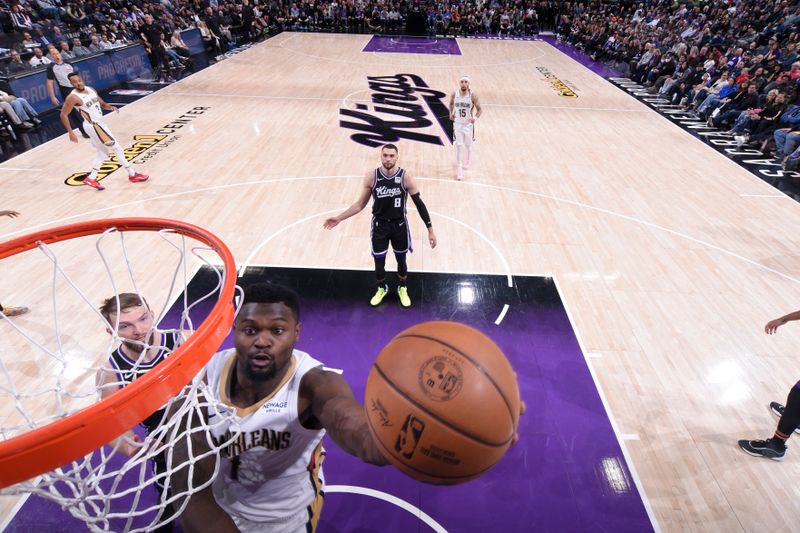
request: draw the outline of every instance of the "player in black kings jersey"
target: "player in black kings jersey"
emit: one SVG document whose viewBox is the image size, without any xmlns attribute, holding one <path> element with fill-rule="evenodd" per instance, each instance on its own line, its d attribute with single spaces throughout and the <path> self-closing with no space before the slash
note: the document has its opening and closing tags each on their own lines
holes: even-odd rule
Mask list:
<svg viewBox="0 0 800 533">
<path fill-rule="evenodd" d="M 405 253 L 413 251 L 407 217 L 406 204 L 409 194 L 428 230 L 428 240 L 433 249 L 437 242 L 428 211 L 420 196 L 419 190 L 415 181 L 407 171 L 397 166 L 398 150 L 394 144 L 385 144 L 381 150 L 381 167 L 369 171 L 365 176 L 358 199 L 346 210 L 337 216 L 327 219 L 324 223 L 324 229 L 334 228 L 342 221 L 358 213 L 365 208 L 371 196 L 373 200 L 371 232 L 372 250 L 378 287 L 369 304 L 378 306 L 389 292 L 386 280 L 385 263 L 390 243 L 394 252 L 398 266 L 398 297 L 403 307 L 409 307 L 411 303 L 406 284 L 408 271 Z"/>
<path fill-rule="evenodd" d="M 101 397 L 105 398 L 137 379 L 163 361 L 180 343 L 181 331 L 160 331 L 155 328 L 154 317 L 145 300 L 136 293 L 120 293 L 118 297 L 112 297 L 105 300 L 99 310 L 110 325 L 117 328 L 117 335 L 123 342 L 110 354 L 107 365 L 98 370 L 96 378 Z M 142 440 L 130 430 L 109 444 L 128 457 L 133 456 L 142 447 Z M 141 422 L 149 434 L 154 431 L 162 422 L 165 415 L 163 407 Z M 154 457 L 155 475 L 167 472 L 166 459 L 163 452 Z M 169 493 L 163 484 L 163 480 L 169 477 L 163 477 L 156 483 L 163 502 L 169 498 Z M 158 533 L 172 532 L 174 525 L 170 522 L 155 530 Z M 169 504 L 164 507 L 164 518 L 174 515 L 173 505 Z"/>
</svg>

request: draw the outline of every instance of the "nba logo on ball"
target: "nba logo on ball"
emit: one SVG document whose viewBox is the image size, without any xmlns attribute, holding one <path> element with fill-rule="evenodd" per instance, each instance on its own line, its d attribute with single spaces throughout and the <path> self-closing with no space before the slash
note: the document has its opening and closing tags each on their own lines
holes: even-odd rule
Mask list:
<svg viewBox="0 0 800 533">
<path fill-rule="evenodd" d="M 509 362 L 496 344 L 484 334 L 464 324 L 443 321 L 418 324 L 396 335 L 378 355 L 368 377 L 364 402 L 369 428 L 381 452 L 397 468 L 416 479 L 435 484 L 456 484 L 476 478 L 491 469 L 503 456 L 515 435 L 519 418 L 520 398 L 515 374 Z"/>
<path fill-rule="evenodd" d="M 461 370 L 457 362 L 446 357 L 440 356 L 436 356 L 427 360 L 420 369 L 419 374 L 419 383 L 424 393 L 430 398 L 439 401 L 445 401 L 456 395 L 460 391 L 463 379 Z"/>
<path fill-rule="evenodd" d="M 425 426 L 424 422 L 413 415 L 409 414 L 406 418 L 402 428 L 397 438 L 395 445 L 395 451 L 402 454 L 406 459 L 410 459 L 413 455 Z"/>
</svg>

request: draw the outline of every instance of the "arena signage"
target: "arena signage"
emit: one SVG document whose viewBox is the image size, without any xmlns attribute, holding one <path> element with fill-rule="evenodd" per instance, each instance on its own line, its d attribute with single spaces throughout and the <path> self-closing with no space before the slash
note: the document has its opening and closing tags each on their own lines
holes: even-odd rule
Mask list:
<svg viewBox="0 0 800 533">
<path fill-rule="evenodd" d="M 578 98 L 578 95 L 575 89 L 571 87 L 569 82 L 561 80 L 545 67 L 536 67 L 536 69 L 544 78 L 544 79 L 560 96 L 572 98 Z"/>
<path fill-rule="evenodd" d="M 730 135 L 694 116 L 682 108 L 657 95 L 647 92 L 645 87 L 627 78 L 613 78 L 606 78 L 616 86 L 624 90 L 680 127 L 685 131 L 709 145 L 752 173 L 769 183 L 774 184 L 777 180 L 789 178 L 800 178 L 800 172 L 782 169 L 778 161 L 756 149 L 748 147 L 739 147 L 737 141 Z"/>
<path fill-rule="evenodd" d="M 449 110 L 444 101 L 448 94 L 431 88 L 419 76 L 411 74 L 397 74 L 390 76 L 371 76 L 367 78 L 371 99 L 370 104 L 356 103 L 354 109 L 344 108 L 340 109 L 340 127 L 357 131 L 349 137 L 355 142 L 370 147 L 376 147 L 383 144 L 397 142 L 403 139 L 435 145 L 441 145 L 452 142 L 453 129 L 449 116 Z M 443 131 L 424 131 L 434 124 L 434 120 Z"/>
<path fill-rule="evenodd" d="M 134 143 L 123 150 L 127 159 L 136 165 L 142 164 L 155 157 L 171 144 L 180 139 L 179 130 L 210 109 L 210 107 L 194 107 L 157 130 L 154 134 L 137 134 L 133 136 Z M 114 155 L 110 155 L 109 159 L 105 160 L 102 164 L 96 178 L 99 182 L 123 166 Z M 65 184 L 72 186 L 82 186 L 84 178 L 88 176 L 90 172 L 79 172 L 71 175 L 65 180 Z"/>
</svg>

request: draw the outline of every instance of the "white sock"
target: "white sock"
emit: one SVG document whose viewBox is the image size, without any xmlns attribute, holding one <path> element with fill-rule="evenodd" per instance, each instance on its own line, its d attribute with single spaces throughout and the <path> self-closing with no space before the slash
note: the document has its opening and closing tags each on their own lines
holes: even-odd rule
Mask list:
<svg viewBox="0 0 800 533">
<path fill-rule="evenodd" d="M 465 156 L 466 154 L 465 161 L 466 165 L 468 166 L 470 163 L 471 150 L 470 146 L 465 146 Z"/>
<path fill-rule="evenodd" d="M 118 160 L 126 169 L 129 177 L 134 175 L 135 171 L 129 161 L 127 160 L 121 147 L 118 143 L 115 143 L 112 148 Z"/>
<path fill-rule="evenodd" d="M 462 147 L 459 143 L 456 146 L 456 159 L 458 167 L 461 168 L 462 164 Z"/>
<path fill-rule="evenodd" d="M 95 157 L 89 177 L 91 179 L 96 179 L 97 175 L 102 164 L 106 158 L 106 154 L 102 151 L 98 150 Z"/>
</svg>

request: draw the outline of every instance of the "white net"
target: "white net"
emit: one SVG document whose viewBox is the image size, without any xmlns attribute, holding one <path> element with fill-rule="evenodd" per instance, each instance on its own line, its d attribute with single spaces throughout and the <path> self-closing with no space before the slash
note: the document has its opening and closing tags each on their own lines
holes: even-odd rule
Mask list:
<svg viewBox="0 0 800 533">
<path fill-rule="evenodd" d="M 14 287 L 7 285 L 10 276 L 4 275 L 0 293 L 39 295 L 29 314 L 11 319 L 0 314 L 0 444 L 74 414 L 124 389 L 168 358 L 192 333 L 216 302 L 224 281 L 220 258 L 212 248 L 170 230 L 125 232 L 113 227 L 98 235 L 53 243 L 3 260 L 3 271 L 13 273 Z M 104 445 L 53 470 L 0 490 L 4 494 L 33 494 L 56 502 L 94 531 L 152 531 L 177 519 L 191 494 L 206 487 L 210 480 L 193 481 L 191 474 L 197 461 L 215 461 L 215 471 L 219 468 L 218 451 L 230 443 L 211 440 L 205 414 L 211 400 L 201 371 L 175 397 L 165 393 L 164 406 L 146 419 L 146 428 L 134 422 Z M 194 270 L 201 267 L 216 272 L 217 284 L 190 294 L 188 283 Z M 174 453 L 177 443 L 199 438 L 206 443 L 199 454 Z M 117 312 L 104 317 L 98 308 L 106 299 Z M 124 303 L 133 297 L 139 305 L 129 314 Z M 175 482 L 182 476 L 190 480 L 188 484 Z"/>
</svg>

